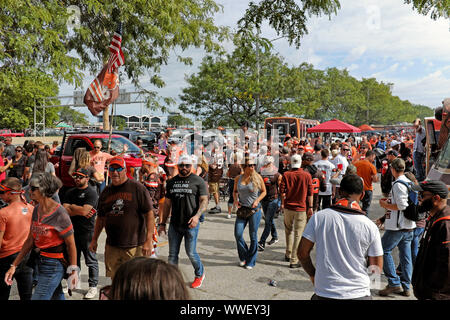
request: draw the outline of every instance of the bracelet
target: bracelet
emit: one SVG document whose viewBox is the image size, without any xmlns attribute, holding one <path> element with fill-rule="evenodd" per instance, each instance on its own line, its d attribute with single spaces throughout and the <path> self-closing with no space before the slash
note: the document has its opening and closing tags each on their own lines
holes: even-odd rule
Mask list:
<svg viewBox="0 0 450 320">
<path fill-rule="evenodd" d="M 71 273 L 74 271 L 75 271 L 79 272 L 80 270 L 80 268 L 76 265 L 71 265 L 69 266 L 68 267 L 66 273 L 70 274 Z"/>
<path fill-rule="evenodd" d="M 157 226 L 166 226 L 166 223 L 161 223 Z"/>
<path fill-rule="evenodd" d="M 10 268 L 11 267 L 17 268 L 18 267 L 13 264 L 10 264 Z"/>
</svg>

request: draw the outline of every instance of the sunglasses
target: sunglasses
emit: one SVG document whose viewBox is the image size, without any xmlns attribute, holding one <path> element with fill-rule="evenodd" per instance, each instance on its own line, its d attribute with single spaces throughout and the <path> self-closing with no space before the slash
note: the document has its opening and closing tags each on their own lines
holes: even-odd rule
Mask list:
<svg viewBox="0 0 450 320">
<path fill-rule="evenodd" d="M 73 175 L 73 177 L 72 175 L 73 179 L 80 179 L 87 178 L 87 176 L 79 175 Z"/>
<path fill-rule="evenodd" d="M 94 146 L 94 149 L 101 149 L 101 147 L 99 146 Z"/>
<path fill-rule="evenodd" d="M 350 149 L 343 149 L 343 151 L 350 151 Z"/>
<path fill-rule="evenodd" d="M 39 187 L 33 186 L 32 187 L 31 185 L 30 190 L 33 192 L 39 189 Z"/>
<path fill-rule="evenodd" d="M 188 168 L 189 168 L 193 165 L 189 164 L 178 164 L 178 167 L 183 168 L 183 167 Z"/>
<path fill-rule="evenodd" d="M 117 172 L 122 172 L 124 168 L 122 167 L 113 168 L 115 167 L 109 167 L 109 171 L 112 172 L 116 171 Z"/>
<path fill-rule="evenodd" d="M 247 167 L 254 167 L 257 165 L 253 164 L 248 164 L 243 166 L 246 168 Z"/>
<path fill-rule="evenodd" d="M 16 149 L 15 152 L 22 152 L 22 149 Z"/>
</svg>

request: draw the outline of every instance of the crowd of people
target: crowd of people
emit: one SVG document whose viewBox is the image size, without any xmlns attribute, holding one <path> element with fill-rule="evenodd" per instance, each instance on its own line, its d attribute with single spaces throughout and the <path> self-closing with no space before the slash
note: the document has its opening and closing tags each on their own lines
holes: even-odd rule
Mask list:
<svg viewBox="0 0 450 320">
<path fill-rule="evenodd" d="M 221 214 L 220 198 L 227 195 L 226 217 L 235 219 L 234 230 L 237 264 L 249 270 L 256 267 L 258 255 L 279 242 L 275 219 L 283 216 L 286 245 L 284 258 L 292 269 L 303 267 L 315 287 L 314 300 L 345 299 L 371 299 L 369 268 L 379 275 L 383 272 L 389 281 L 387 287 L 379 291 L 379 295 L 399 294 L 424 299 L 450 299 L 449 251 L 450 235 L 449 211 L 446 202 L 448 188 L 441 181 L 425 181 L 423 136 L 424 129 L 416 119 L 415 131 L 386 136 L 363 135 L 358 143 L 351 135 L 343 141 L 322 141 L 321 136 L 303 140 L 287 135 L 280 146 L 249 134 L 247 125 L 242 126 L 241 136 L 223 143 L 211 142 L 208 146 L 200 147 L 171 140 L 171 130 L 162 134 L 158 143 L 148 150 L 141 143 L 143 162 L 137 179 L 130 179 L 124 157 L 102 152 L 101 140 L 94 141 L 94 150 L 79 149 L 75 151 L 70 172 L 76 186 L 59 195 L 62 184 L 55 174 L 55 166 L 48 160 L 58 144 L 47 146 L 41 142 L 28 142 L 23 146 L 12 146 L 8 138 L 0 147 L 0 197 L 4 204 L 0 212 L 0 277 L 0 299 L 9 299 L 12 280 L 16 279 L 21 299 L 64 299 L 62 280 L 67 279 L 68 291 L 78 288 L 82 253 L 89 272 L 89 289 L 84 297 L 89 300 L 97 297 L 99 271 L 97 255 L 98 240 L 102 232 L 106 231 L 105 260 L 106 276 L 111 278 L 112 285 L 100 290 L 101 299 L 190 299 L 177 265 L 181 244 L 184 237 L 186 253 L 194 269 L 194 279 L 189 287 L 200 288 L 207 274 L 196 246 L 199 230 L 207 214 Z M 419 194 L 418 211 L 428 213 L 419 220 L 407 219 L 404 212 L 410 205 L 410 192 Z M 159 259 L 157 247 L 161 235 L 167 235 L 169 247 L 168 264 Z M 373 205 L 379 205 L 387 213 L 374 222 L 367 218 Z M 378 204 L 372 203 L 374 186 L 379 181 L 383 195 Z M 395 266 L 392 251 L 398 247 L 400 264 Z M 243 234 L 248 225 L 250 244 L 245 241 Z M 166 155 L 164 163 L 160 164 L 155 153 Z M 264 216 L 264 229 L 258 238 L 258 229 Z M 315 246 L 316 253 L 315 267 L 310 253 Z"/>
</svg>

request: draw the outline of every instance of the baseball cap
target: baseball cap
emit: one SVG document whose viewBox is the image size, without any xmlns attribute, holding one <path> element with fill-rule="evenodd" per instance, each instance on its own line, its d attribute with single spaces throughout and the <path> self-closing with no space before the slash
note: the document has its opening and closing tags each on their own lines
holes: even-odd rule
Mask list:
<svg viewBox="0 0 450 320">
<path fill-rule="evenodd" d="M 111 158 L 109 162 L 110 167 L 111 166 L 114 165 L 118 165 L 123 168 L 127 167 L 126 166 L 125 160 L 121 157 L 118 156 Z"/>
<path fill-rule="evenodd" d="M 307 152 L 303 154 L 302 159 L 304 161 L 313 161 L 314 159 L 314 157 L 312 153 L 308 152 Z"/>
<path fill-rule="evenodd" d="M 400 158 L 397 158 L 393 160 L 391 164 L 391 167 L 398 172 L 406 170 L 405 169 L 405 164 L 404 160 Z"/>
<path fill-rule="evenodd" d="M 291 157 L 291 166 L 292 168 L 296 168 L 297 169 L 301 167 L 301 164 L 302 160 L 301 156 L 296 154 Z"/>
<path fill-rule="evenodd" d="M 402 143 L 396 140 L 392 140 L 390 144 L 391 147 L 393 147 L 401 144 Z"/>
<path fill-rule="evenodd" d="M 435 194 L 439 195 L 441 199 L 446 199 L 448 195 L 449 191 L 447 186 L 444 182 L 437 180 L 426 180 L 421 182 L 417 185 L 413 185 L 412 188 L 415 191 L 421 192 L 424 191 L 428 191 L 434 194 Z"/>
<path fill-rule="evenodd" d="M 265 164 L 274 163 L 274 157 L 272 156 L 265 156 L 265 160 L 264 162 Z"/>
<path fill-rule="evenodd" d="M 191 165 L 193 164 L 193 160 L 191 156 L 187 155 L 183 155 L 179 158 L 178 163 L 179 164 L 191 164 Z"/>
<path fill-rule="evenodd" d="M 394 155 L 392 156 L 398 157 L 399 155 L 399 153 L 395 150 L 389 150 L 387 153 L 387 155 Z"/>
<path fill-rule="evenodd" d="M 73 175 L 80 175 L 85 177 L 89 177 L 89 173 L 87 169 L 85 168 L 80 168 L 76 170 Z"/>
</svg>

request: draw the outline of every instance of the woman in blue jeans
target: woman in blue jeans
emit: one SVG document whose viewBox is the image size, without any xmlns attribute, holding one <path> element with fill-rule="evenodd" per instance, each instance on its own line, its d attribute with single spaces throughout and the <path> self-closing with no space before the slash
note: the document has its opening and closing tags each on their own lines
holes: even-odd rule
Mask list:
<svg viewBox="0 0 450 320">
<path fill-rule="evenodd" d="M 62 289 L 61 282 L 65 274 L 69 274 L 69 289 L 74 288 L 78 281 L 78 275 L 77 256 L 73 228 L 70 217 L 66 210 L 58 203 L 51 198 L 62 185 L 61 181 L 50 173 L 45 173 L 38 180 L 31 178 L 30 185 L 31 199 L 37 203 L 33 212 L 31 228 L 29 235 L 18 255 L 7 272 L 4 280 L 8 285 L 12 285 L 12 279 L 17 267 L 34 246 L 40 249 L 40 253 L 37 259 L 38 274 L 37 285 L 32 296 L 31 300 L 65 300 Z M 67 249 L 69 265 L 66 270 L 65 264 L 64 251 Z"/>
<path fill-rule="evenodd" d="M 272 239 L 267 243 L 270 245 L 275 244 L 278 240 L 278 236 L 274 221 L 274 216 L 279 207 L 279 199 L 278 188 L 281 182 L 282 176 L 278 171 L 277 167 L 273 166 L 274 158 L 271 156 L 266 156 L 264 165 L 261 169 L 261 175 L 266 187 L 267 193 L 261 203 L 265 219 L 265 227 L 258 244 L 258 251 L 264 251 L 267 238 L 271 233 Z"/>
<path fill-rule="evenodd" d="M 239 265 L 249 270 L 250 270 L 255 266 L 257 255 L 257 242 L 258 244 L 257 232 L 261 218 L 261 209 L 260 202 L 266 195 L 266 188 L 263 179 L 255 170 L 255 162 L 251 159 L 246 158 L 243 167 L 244 173 L 235 178 L 234 195 L 234 203 L 237 208 L 244 207 L 255 209 L 257 211 L 248 218 L 244 219 L 237 217 L 235 223 L 235 228 L 234 232 L 237 245 L 237 249 L 240 262 Z M 248 223 L 249 225 L 249 233 L 251 242 L 249 248 L 243 237 L 243 233 Z"/>
</svg>

